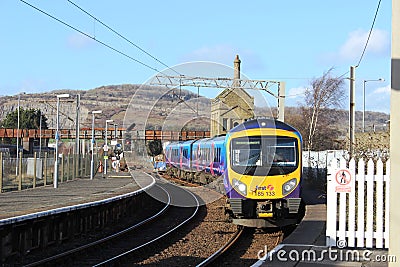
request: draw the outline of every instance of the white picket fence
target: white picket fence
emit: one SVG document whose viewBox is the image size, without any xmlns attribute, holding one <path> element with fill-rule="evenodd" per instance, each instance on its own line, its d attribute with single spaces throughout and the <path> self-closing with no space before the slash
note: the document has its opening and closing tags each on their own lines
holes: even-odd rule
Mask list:
<svg viewBox="0 0 400 267">
<path fill-rule="evenodd" d="M 389 192 L 390 180 L 389 176 L 390 164 L 389 159 L 386 163 L 386 172 L 384 175 L 384 165 L 380 159 L 377 161 L 376 168 L 374 163 L 371 159 L 367 163 L 367 170 L 365 175 L 365 163 L 363 159 L 359 160 L 357 167 L 354 158 L 349 162 L 348 169 L 346 166 L 346 161 L 342 159 L 338 162 L 332 162 L 328 168 L 327 185 L 327 214 L 326 237 L 326 245 L 329 246 L 369 248 L 388 248 L 389 244 Z M 343 174 L 348 174 L 346 170 L 350 172 L 351 181 L 345 185 L 340 184 L 345 182 L 337 178 Z"/>
</svg>

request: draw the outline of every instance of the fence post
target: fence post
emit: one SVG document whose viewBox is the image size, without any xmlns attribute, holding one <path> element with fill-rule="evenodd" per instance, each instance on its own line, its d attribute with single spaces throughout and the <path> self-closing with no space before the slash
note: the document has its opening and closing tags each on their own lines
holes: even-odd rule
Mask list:
<svg viewBox="0 0 400 267">
<path fill-rule="evenodd" d="M 67 180 L 66 178 L 67 182 L 70 178 L 70 172 L 71 174 L 70 167 L 71 167 L 70 164 L 70 153 L 68 153 L 67 158 Z"/>
<path fill-rule="evenodd" d="M 36 186 L 36 177 L 37 167 L 36 163 L 37 165 L 37 160 L 36 155 L 37 157 L 37 152 L 34 152 L 34 163 L 33 174 L 34 172 L 33 179 L 33 188 L 37 187 Z"/>
<path fill-rule="evenodd" d="M 62 154 L 61 159 L 61 177 L 60 181 L 63 182 L 64 180 L 64 175 L 65 171 L 64 166 L 64 161 L 65 159 L 64 154 Z"/>
<path fill-rule="evenodd" d="M 47 154 L 49 153 L 45 152 L 44 165 L 44 186 L 48 185 L 47 184 Z"/>
<path fill-rule="evenodd" d="M 78 155 L 79 154 L 75 153 L 73 155 L 73 164 L 74 162 L 73 168 L 74 178 L 80 177 L 79 176 L 79 166 Z"/>
<path fill-rule="evenodd" d="M 355 217 L 356 213 L 356 201 L 355 197 L 356 195 L 355 190 L 356 186 L 355 186 L 357 181 L 356 180 L 357 175 L 356 174 L 356 162 L 354 158 L 352 158 L 349 163 L 349 169 L 352 177 L 351 187 L 351 191 L 348 195 L 349 200 L 348 211 L 348 239 L 347 243 L 348 247 L 354 247 L 355 245 L 355 231 L 356 221 Z"/>
<path fill-rule="evenodd" d="M 72 179 L 76 178 L 77 174 L 76 176 L 76 163 L 75 152 L 72 156 Z"/>
<path fill-rule="evenodd" d="M 337 233 L 336 229 L 337 207 L 337 195 L 335 191 L 335 182 L 332 180 L 336 178 L 334 176 L 334 172 L 338 167 L 337 161 L 334 159 L 331 163 L 327 169 L 327 216 L 326 221 L 327 219 L 326 228 L 326 246 L 336 246 L 336 239 Z"/>
<path fill-rule="evenodd" d="M 383 237 L 384 239 L 383 232 L 383 215 L 384 217 L 383 208 L 383 204 L 384 206 L 383 199 L 384 194 L 383 191 L 383 183 L 384 179 L 383 172 L 383 163 L 381 159 L 380 158 L 377 162 L 376 169 L 377 167 L 376 174 L 376 193 L 375 191 L 376 197 L 376 239 L 375 237 L 376 243 L 376 248 L 383 248 Z"/>
<path fill-rule="evenodd" d="M 19 152 L 19 163 L 18 161 L 19 167 L 18 183 L 18 189 L 19 191 L 22 190 L 22 156 L 23 156 L 22 152 Z"/>
<path fill-rule="evenodd" d="M 84 171 L 84 176 L 88 175 L 87 174 L 88 161 L 89 157 L 85 157 L 84 162 L 85 166 Z"/>
<path fill-rule="evenodd" d="M 386 177 L 385 182 L 386 180 L 385 195 L 385 231 L 384 235 L 385 239 L 385 248 L 389 248 L 389 226 L 390 228 L 389 221 L 389 208 L 387 207 L 390 207 L 389 197 L 390 187 L 390 158 L 386 163 Z"/>
<path fill-rule="evenodd" d="M 367 198 L 367 209 L 366 234 L 366 242 L 365 244 L 367 248 L 372 248 L 373 246 L 373 242 L 374 228 L 373 224 L 374 208 L 374 201 L 373 197 L 374 185 L 374 163 L 372 159 L 369 159 L 368 163 L 367 164 Z"/>
<path fill-rule="evenodd" d="M 339 192 L 339 199 L 340 203 L 339 208 L 339 224 L 338 235 L 337 233 L 338 240 L 346 240 L 346 221 L 347 213 L 346 215 L 347 205 L 347 193 L 345 193 L 341 192 L 340 194 Z M 346 169 L 346 161 L 343 157 L 340 160 L 340 169 Z M 337 195 L 337 194 L 334 189 L 333 193 Z M 333 177 L 334 180 L 337 177 Z"/>
<path fill-rule="evenodd" d="M 4 153 L 0 152 L 0 165 L 1 163 L 0 170 L 0 193 L 2 193 L 3 185 L 3 154 Z"/>
<path fill-rule="evenodd" d="M 365 222 L 364 218 L 365 216 L 364 199 L 365 189 L 364 191 L 365 185 L 365 163 L 362 157 L 358 162 L 358 184 L 357 182 L 358 188 L 358 198 L 357 203 L 358 207 L 357 216 L 357 247 L 364 247 L 365 229 Z"/>
</svg>

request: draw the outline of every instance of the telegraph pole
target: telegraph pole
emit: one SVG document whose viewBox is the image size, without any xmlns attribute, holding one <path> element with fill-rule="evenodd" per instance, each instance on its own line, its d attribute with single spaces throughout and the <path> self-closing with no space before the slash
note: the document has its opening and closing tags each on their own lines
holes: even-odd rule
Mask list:
<svg viewBox="0 0 400 267">
<path fill-rule="evenodd" d="M 349 120 L 349 129 L 350 147 L 349 151 L 350 155 L 350 160 L 353 156 L 354 151 L 355 135 L 355 66 L 351 66 L 350 69 L 350 99 Z"/>
<path fill-rule="evenodd" d="M 400 261 L 400 244 L 399 240 L 400 232 L 400 210 L 397 205 L 400 192 L 400 179 L 397 178 L 400 173 L 400 166 L 398 163 L 400 160 L 400 139 L 398 134 L 400 130 L 400 116 L 398 112 L 398 108 L 400 105 L 400 29 L 400 1 L 396 0 L 392 0 L 392 47 L 391 70 L 391 99 L 390 122 L 390 186 L 389 190 L 390 194 L 389 201 L 389 250 L 388 255 L 396 255 L 397 262 L 389 263 L 390 267 L 398 266 L 398 262 Z"/>
<path fill-rule="evenodd" d="M 350 144 L 350 148 L 349 150 L 350 154 L 350 158 L 352 158 L 353 157 L 355 140 L 354 140 L 356 124 L 355 123 L 356 112 L 355 108 L 356 104 L 355 99 L 356 99 L 355 88 L 356 76 L 355 71 L 356 67 L 352 66 L 350 68 L 350 100 L 349 121 L 349 128 Z"/>
</svg>

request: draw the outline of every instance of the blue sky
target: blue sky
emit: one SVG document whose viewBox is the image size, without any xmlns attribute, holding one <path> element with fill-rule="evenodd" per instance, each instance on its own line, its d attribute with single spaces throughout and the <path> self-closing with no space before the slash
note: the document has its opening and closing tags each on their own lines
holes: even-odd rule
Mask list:
<svg viewBox="0 0 400 267">
<path fill-rule="evenodd" d="M 286 81 L 287 105 L 295 106 L 301 99 L 303 89 L 310 85 L 310 80 L 320 76 L 333 66 L 335 75 L 339 76 L 349 71 L 350 66 L 358 64 L 379 0 L 351 1 L 338 0 L 272 1 L 155 1 L 101 0 L 93 1 L 74 0 L 75 3 L 169 66 L 195 61 L 210 61 L 232 66 L 235 55 L 239 54 L 242 61 L 241 70 L 250 79 Z M 163 70 L 164 66 L 116 36 L 65 0 L 46 1 L 25 0 L 30 3 L 105 43 L 152 67 L 147 68 L 107 48 L 46 16 L 17 0 L 1 0 L 0 5 L 0 95 L 14 95 L 20 92 L 43 92 L 59 89 L 90 89 L 104 85 L 133 83 L 139 85 L 157 73 L 152 69 Z M 382 0 L 369 45 L 360 65 L 356 70 L 356 109 L 362 111 L 363 80 L 385 78 L 385 82 L 366 82 L 366 110 L 390 112 L 390 75 L 391 1 Z M 349 107 L 347 101 L 342 108 Z"/>
</svg>

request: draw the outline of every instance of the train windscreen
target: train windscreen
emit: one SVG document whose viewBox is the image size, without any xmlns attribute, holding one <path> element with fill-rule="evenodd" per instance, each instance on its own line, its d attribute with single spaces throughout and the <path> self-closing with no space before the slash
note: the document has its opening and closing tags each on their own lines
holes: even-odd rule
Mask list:
<svg viewBox="0 0 400 267">
<path fill-rule="evenodd" d="M 231 168 L 236 172 L 240 174 L 259 176 L 288 174 L 297 169 L 298 163 L 298 144 L 296 139 L 291 137 L 281 137 L 259 136 L 251 136 L 247 137 L 240 137 L 232 139 L 231 144 Z"/>
</svg>

